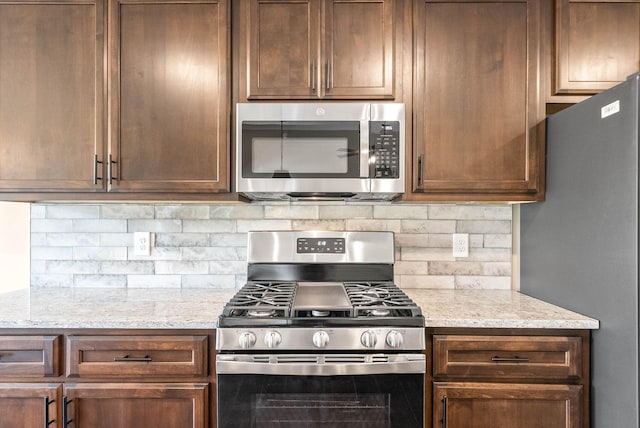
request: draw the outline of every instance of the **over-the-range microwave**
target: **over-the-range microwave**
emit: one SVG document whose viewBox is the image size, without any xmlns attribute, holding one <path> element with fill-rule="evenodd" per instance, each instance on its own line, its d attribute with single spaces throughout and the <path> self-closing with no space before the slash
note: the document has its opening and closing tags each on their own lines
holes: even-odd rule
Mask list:
<svg viewBox="0 0 640 428">
<path fill-rule="evenodd" d="M 404 192 L 405 158 L 405 107 L 400 103 L 326 102 L 322 103 L 238 103 L 236 111 L 236 191 L 251 199 L 260 200 L 392 200 Z"/>
</svg>

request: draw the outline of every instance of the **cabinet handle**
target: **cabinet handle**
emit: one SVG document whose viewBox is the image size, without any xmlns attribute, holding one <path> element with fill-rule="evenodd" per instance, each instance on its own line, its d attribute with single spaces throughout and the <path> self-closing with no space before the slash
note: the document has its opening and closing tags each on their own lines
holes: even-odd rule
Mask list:
<svg viewBox="0 0 640 428">
<path fill-rule="evenodd" d="M 98 156 L 96 153 L 94 156 L 94 160 L 93 179 L 93 185 L 97 184 L 98 180 L 103 180 L 101 179 L 103 178 L 98 176 L 98 165 L 102 165 L 104 163 L 103 162 L 98 160 Z"/>
<path fill-rule="evenodd" d="M 69 403 L 73 400 L 69 400 L 66 396 L 63 397 L 62 416 L 63 428 L 67 428 L 68 424 L 69 424 L 74 421 L 72 420 L 74 419 L 68 419 L 68 407 Z"/>
<path fill-rule="evenodd" d="M 49 406 L 54 403 L 55 403 L 55 400 L 49 400 L 49 397 L 44 397 L 44 427 L 46 428 L 50 426 L 51 424 L 55 423 L 55 420 L 49 420 Z"/>
<path fill-rule="evenodd" d="M 331 62 L 332 61 L 328 60 L 326 66 L 326 90 L 331 90 L 332 86 L 332 71 Z"/>
<path fill-rule="evenodd" d="M 132 357 L 128 355 L 125 355 L 121 357 L 116 357 L 114 358 L 114 362 L 153 362 L 152 358 L 147 355 L 143 357 Z"/>
<path fill-rule="evenodd" d="M 529 362 L 529 358 L 520 357 L 516 356 L 512 357 L 501 357 L 495 356 L 490 359 L 494 362 L 499 362 L 497 363 L 504 362 Z"/>
<path fill-rule="evenodd" d="M 316 64 L 315 60 L 316 59 L 312 60 L 311 69 L 311 88 L 312 92 L 315 92 L 316 90 Z"/>
<path fill-rule="evenodd" d="M 108 182 L 110 186 L 113 183 L 113 179 L 117 179 L 119 177 L 114 176 L 113 171 L 113 165 L 118 163 L 114 159 L 113 161 L 111 153 L 110 155 L 109 153 L 108 162 Z"/>
<path fill-rule="evenodd" d="M 442 412 L 442 420 L 441 418 L 443 428 L 446 428 L 447 424 L 447 409 L 448 397 L 445 395 L 442 400 L 443 409 Z"/>
<path fill-rule="evenodd" d="M 418 160 L 418 186 L 422 186 L 423 184 L 423 161 L 424 155 L 419 155 Z"/>
</svg>

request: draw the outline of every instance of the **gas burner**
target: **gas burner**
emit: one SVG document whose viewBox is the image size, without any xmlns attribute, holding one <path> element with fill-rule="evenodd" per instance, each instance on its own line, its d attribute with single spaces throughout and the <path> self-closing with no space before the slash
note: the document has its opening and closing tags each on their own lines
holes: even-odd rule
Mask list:
<svg viewBox="0 0 640 428">
<path fill-rule="evenodd" d="M 245 313 L 248 317 L 257 318 L 262 318 L 273 317 L 277 315 L 277 311 L 273 310 L 249 310 Z"/>
<path fill-rule="evenodd" d="M 312 309 L 311 314 L 313 317 L 326 317 L 330 315 L 331 311 L 325 310 L 313 310 Z"/>
<path fill-rule="evenodd" d="M 388 316 L 391 314 L 391 310 L 387 309 L 369 309 L 364 311 L 365 314 L 370 316 L 377 317 L 383 317 Z"/>
</svg>

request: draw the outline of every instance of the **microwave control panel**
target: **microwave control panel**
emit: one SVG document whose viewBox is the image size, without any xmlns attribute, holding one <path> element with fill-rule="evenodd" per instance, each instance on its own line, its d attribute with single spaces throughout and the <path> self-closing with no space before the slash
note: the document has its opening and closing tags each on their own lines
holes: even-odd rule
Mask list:
<svg viewBox="0 0 640 428">
<path fill-rule="evenodd" d="M 370 155 L 375 161 L 370 164 L 372 178 L 399 178 L 400 165 L 399 164 L 399 158 L 400 148 L 399 143 L 400 139 L 399 132 L 400 123 L 397 121 L 370 121 L 369 124 L 370 133 L 369 137 L 370 145 Z"/>
</svg>

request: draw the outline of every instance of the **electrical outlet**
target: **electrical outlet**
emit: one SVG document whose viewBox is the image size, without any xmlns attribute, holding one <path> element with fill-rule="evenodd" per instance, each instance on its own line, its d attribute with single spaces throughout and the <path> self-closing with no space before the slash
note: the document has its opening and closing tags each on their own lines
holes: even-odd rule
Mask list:
<svg viewBox="0 0 640 428">
<path fill-rule="evenodd" d="M 469 234 L 465 233 L 453 233 L 452 244 L 453 249 L 452 252 L 454 257 L 469 257 Z"/>
<path fill-rule="evenodd" d="M 151 232 L 134 232 L 134 255 L 139 256 L 149 256 L 151 253 L 151 239 L 152 237 Z"/>
</svg>

